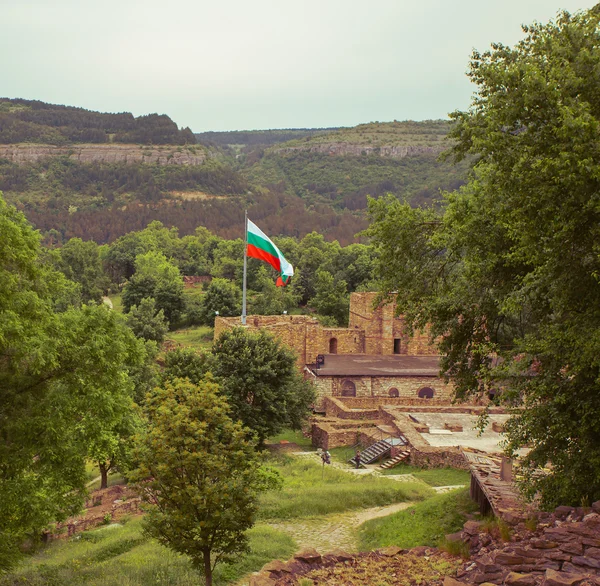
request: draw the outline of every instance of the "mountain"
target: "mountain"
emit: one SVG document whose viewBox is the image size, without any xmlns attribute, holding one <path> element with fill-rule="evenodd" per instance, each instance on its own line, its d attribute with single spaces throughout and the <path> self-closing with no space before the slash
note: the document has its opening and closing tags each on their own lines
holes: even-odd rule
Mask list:
<svg viewBox="0 0 600 586">
<path fill-rule="evenodd" d="M 366 207 L 367 197 L 391 193 L 417 204 L 434 202 L 440 189 L 455 189 L 466 179 L 466 163 L 456 167 L 437 158 L 445 148 L 449 123 L 441 121 L 372 123 L 350 128 L 214 132 L 193 134 L 187 129 L 180 130 L 167 116 L 154 114 L 135 118 L 129 113 L 107 114 L 29 100 L 0 98 L 0 188 L 8 201 L 21 209 L 49 242 L 64 242 L 73 236 L 107 243 L 130 231 L 142 229 L 153 219 L 178 228 L 181 235 L 191 234 L 201 225 L 225 238 L 239 237 L 243 232 L 244 208 L 269 234 L 301 237 L 314 230 L 345 245 L 355 240 L 355 235 L 367 226 Z"/>
</svg>

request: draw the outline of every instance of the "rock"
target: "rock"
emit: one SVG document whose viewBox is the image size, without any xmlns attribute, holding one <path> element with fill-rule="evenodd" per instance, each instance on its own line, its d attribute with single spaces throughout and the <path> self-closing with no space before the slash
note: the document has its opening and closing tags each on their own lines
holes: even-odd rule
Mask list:
<svg viewBox="0 0 600 586">
<path fill-rule="evenodd" d="M 558 517 L 561 518 L 565 518 L 575 510 L 573 507 L 565 506 L 559 506 L 554 510 L 554 514 Z"/>
<path fill-rule="evenodd" d="M 567 525 L 566 529 L 570 534 L 574 534 L 578 536 L 593 538 L 597 538 L 599 534 L 597 528 L 581 522 L 577 522 Z"/>
<path fill-rule="evenodd" d="M 502 582 L 505 572 L 487 573 L 483 573 L 477 572 L 473 575 L 472 580 L 476 583 L 480 585 L 484 583 L 489 582 L 496 584 L 500 584 Z"/>
<path fill-rule="evenodd" d="M 584 545 L 597 548 L 600 547 L 600 536 L 596 539 L 583 537 L 580 542 Z"/>
<path fill-rule="evenodd" d="M 341 549 L 336 549 L 328 554 L 334 557 L 340 562 L 349 561 L 353 559 L 354 557 L 353 555 Z"/>
<path fill-rule="evenodd" d="M 526 558 L 509 552 L 499 551 L 495 556 L 495 563 L 503 565 L 521 565 L 527 563 Z"/>
<path fill-rule="evenodd" d="M 431 555 L 432 551 L 430 547 L 424 546 L 418 546 L 411 549 L 410 548 L 410 552 L 414 555 L 419 557 Z"/>
<path fill-rule="evenodd" d="M 600 569 L 600 560 L 585 556 L 574 556 L 571 561 L 576 566 L 582 566 L 591 568 Z"/>
<path fill-rule="evenodd" d="M 377 550 L 378 553 L 386 557 L 393 557 L 395 556 L 402 551 L 402 549 L 398 547 L 394 546 L 387 546 L 389 547 L 382 548 Z"/>
<path fill-rule="evenodd" d="M 323 557 L 313 548 L 308 549 L 304 550 L 294 556 L 294 559 L 311 564 L 314 563 L 319 563 Z"/>
<path fill-rule="evenodd" d="M 475 560 L 475 563 L 479 569 L 483 573 L 495 573 L 501 571 L 501 568 L 494 561 L 490 555 L 484 555 Z"/>
<path fill-rule="evenodd" d="M 596 512 L 596 513 L 600 513 L 600 500 L 593 503 L 592 504 L 592 510 Z"/>
<path fill-rule="evenodd" d="M 579 555 L 583 554 L 583 546 L 580 542 L 576 541 L 570 541 L 572 542 L 567 542 L 560 545 L 559 548 L 561 551 L 575 555 Z"/>
<path fill-rule="evenodd" d="M 547 586 L 575 586 L 587 578 L 580 574 L 568 573 L 560 572 L 549 569 L 546 572 L 544 584 Z"/>
<path fill-rule="evenodd" d="M 449 542 L 455 542 L 462 541 L 463 537 L 463 536 L 462 532 L 458 532 L 454 533 L 445 535 L 445 539 Z"/>
<path fill-rule="evenodd" d="M 598 513 L 592 512 L 587 514 L 583 517 L 583 522 L 587 524 L 593 523 L 597 524 L 600 523 L 600 516 Z"/>
<path fill-rule="evenodd" d="M 572 556 L 559 550 L 547 551 L 545 553 L 545 557 L 548 559 L 559 561 L 570 561 Z"/>
<path fill-rule="evenodd" d="M 254 575 L 250 577 L 249 586 L 275 586 L 276 581 L 271 578 L 268 575 L 261 573 Z"/>
<path fill-rule="evenodd" d="M 480 527 L 480 523 L 476 521 L 468 521 L 464 524 L 463 529 L 463 531 L 470 536 L 478 535 Z"/>
<path fill-rule="evenodd" d="M 532 539 L 530 542 L 531 546 L 535 548 L 542 549 L 550 549 L 554 548 L 558 546 L 558 543 L 553 541 L 549 541 L 542 539 Z"/>
<path fill-rule="evenodd" d="M 443 580 L 443 586 L 466 586 L 465 583 L 459 581 L 451 577 L 447 576 L 445 576 Z"/>
<path fill-rule="evenodd" d="M 596 559 L 600 559 L 600 548 L 592 547 L 590 547 L 586 550 L 585 555 L 586 557 L 590 557 Z"/>
<path fill-rule="evenodd" d="M 536 575 L 531 573 L 526 573 L 524 574 L 515 572 L 511 572 L 505 577 L 504 583 L 509 586 L 535 586 L 536 582 Z"/>
<path fill-rule="evenodd" d="M 287 564 L 279 560 L 273 560 L 265 565 L 261 570 L 263 572 L 286 573 L 291 573 Z"/>
</svg>

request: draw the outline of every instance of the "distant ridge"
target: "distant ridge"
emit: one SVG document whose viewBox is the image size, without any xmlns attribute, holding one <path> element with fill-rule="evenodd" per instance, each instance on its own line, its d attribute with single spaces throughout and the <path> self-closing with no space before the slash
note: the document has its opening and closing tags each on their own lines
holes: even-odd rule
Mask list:
<svg viewBox="0 0 600 586">
<path fill-rule="evenodd" d="M 47 144 L 60 146 L 77 143 L 106 143 L 110 142 L 159 145 L 170 144 L 174 145 L 195 144 L 196 140 L 189 127 L 180 130 L 168 115 L 151 114 L 137 117 L 128 112 L 114 114 L 97 112 L 76 107 L 52 104 L 36 100 L 0 98 L 0 144 L 30 143 Z"/>
</svg>

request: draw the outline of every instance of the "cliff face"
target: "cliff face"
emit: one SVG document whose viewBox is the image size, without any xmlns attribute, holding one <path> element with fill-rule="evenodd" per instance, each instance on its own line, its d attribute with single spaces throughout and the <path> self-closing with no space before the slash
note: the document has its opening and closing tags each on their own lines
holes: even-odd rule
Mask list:
<svg viewBox="0 0 600 586">
<path fill-rule="evenodd" d="M 188 149 L 176 146 L 148 146 L 124 144 L 80 144 L 68 146 L 59 146 L 35 144 L 10 144 L 8 145 L 0 145 L 0 157 L 18 164 L 34 162 L 47 157 L 60 156 L 65 156 L 82 163 L 123 163 L 127 164 L 142 163 L 165 165 L 201 165 L 206 159 L 206 152 L 199 148 Z"/>
<path fill-rule="evenodd" d="M 410 145 L 388 146 L 380 146 L 380 147 L 342 142 L 337 143 L 332 143 L 312 144 L 304 146 L 293 146 L 274 149 L 274 152 L 278 154 L 290 154 L 303 151 L 326 154 L 337 156 L 349 155 L 354 156 L 377 154 L 383 157 L 398 158 L 403 158 L 411 156 L 417 156 L 425 154 L 437 155 L 448 148 L 448 144 L 430 145 Z"/>
</svg>

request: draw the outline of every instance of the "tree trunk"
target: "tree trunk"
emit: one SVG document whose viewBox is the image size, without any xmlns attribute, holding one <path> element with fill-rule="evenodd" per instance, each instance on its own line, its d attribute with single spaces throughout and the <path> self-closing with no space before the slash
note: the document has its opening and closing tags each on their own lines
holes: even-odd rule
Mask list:
<svg viewBox="0 0 600 586">
<path fill-rule="evenodd" d="M 102 462 L 98 464 L 100 465 L 99 466 L 101 477 L 101 482 L 100 489 L 104 489 L 108 487 L 108 476 L 109 466 L 107 466 L 106 462 Z"/>
<path fill-rule="evenodd" d="M 212 572 L 210 556 L 210 550 L 205 549 L 203 552 L 204 566 L 205 580 L 206 586 L 212 586 Z"/>
</svg>

